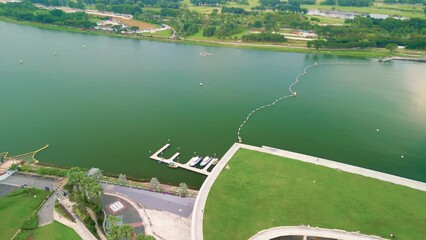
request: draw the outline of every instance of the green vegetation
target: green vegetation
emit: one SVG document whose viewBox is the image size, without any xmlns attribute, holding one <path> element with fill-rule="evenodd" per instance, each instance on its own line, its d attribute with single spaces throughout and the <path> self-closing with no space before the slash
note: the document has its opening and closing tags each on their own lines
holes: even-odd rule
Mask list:
<svg viewBox="0 0 426 240">
<path fill-rule="evenodd" d="M 388 238 L 391 233 L 399 239 L 426 239 L 426 209 L 423 205 L 426 201 L 426 192 L 421 191 L 333 169 L 267 154 L 248 150 L 239 150 L 232 158 L 228 164 L 231 169 L 224 169 L 214 184 L 208 197 L 204 213 L 204 236 L 205 240 L 222 239 L 248 239 L 259 231 L 265 229 L 278 226 L 291 226 L 306 225 L 360 232 L 366 234 L 372 234 Z"/>
<path fill-rule="evenodd" d="M 78 0 L 84 7 L 95 8 L 104 11 L 109 11 L 113 10 L 120 13 L 133 13 L 135 19 L 158 25 L 165 24 L 172 26 L 183 43 L 223 46 L 278 51 L 322 53 L 351 56 L 387 56 L 391 53 L 397 55 L 404 54 L 406 50 L 390 51 L 385 50 L 394 45 L 404 46 L 408 49 L 426 50 L 426 19 L 422 9 L 418 4 L 411 7 L 417 13 L 411 17 L 418 17 L 417 12 L 421 14 L 423 18 L 412 18 L 408 20 L 389 18 L 384 20 L 365 17 L 359 17 L 344 22 L 340 19 L 332 19 L 324 17 L 308 17 L 304 14 L 307 8 L 330 8 L 327 3 L 310 0 L 299 1 L 261 0 L 258 5 L 253 1 L 236 1 L 219 3 L 227 5 L 218 5 L 214 2 L 208 1 L 204 4 L 216 6 L 208 8 L 209 13 L 201 13 L 192 9 L 199 3 L 159 0 L 148 0 L 128 2 L 124 3 L 106 0 Z M 84 21 L 89 22 L 93 27 L 94 21 L 84 13 L 67 14 L 59 10 L 48 10 L 36 8 L 27 2 L 22 3 L 6 4 L 0 5 L 0 16 L 18 21 L 47 23 L 49 27 L 54 29 L 140 39 L 150 37 L 160 41 L 168 41 L 172 34 L 172 30 L 138 34 L 130 31 L 126 34 L 122 34 L 118 31 L 107 32 L 97 31 L 92 28 L 86 28 Z M 317 41 L 286 40 L 274 33 L 280 33 L 284 29 L 294 29 L 291 31 L 307 30 L 318 33 Z M 337 6 L 341 8 L 374 9 L 378 10 L 399 8 L 403 12 L 410 14 L 408 5 L 382 4 L 382 8 L 370 4 L 372 0 L 357 0 L 349 6 Z M 45 4 L 54 5 L 70 5 L 67 1 L 46 0 Z M 325 23 L 333 24 L 338 23 L 344 26 L 321 25 Z M 253 42 L 250 44 L 240 45 L 241 42 Z M 257 11 L 247 8 L 247 4 L 253 8 Z M 135 11 L 135 6 L 143 10 Z M 271 46 L 270 42 L 281 46 Z M 319 49 L 327 49 L 324 51 L 316 51 Z M 35 2 L 44 0 L 31 0 Z M 355 7 L 361 5 L 367 7 Z M 414 52 L 417 56 L 421 54 Z M 335 50 L 344 49 L 345 51 Z"/>
<path fill-rule="evenodd" d="M 280 34 L 268 33 L 261 33 L 257 34 L 249 34 L 242 37 L 243 41 L 250 42 L 250 41 L 255 42 L 285 42 L 286 40 L 284 36 Z"/>
<path fill-rule="evenodd" d="M 81 239 L 77 233 L 72 229 L 58 222 L 54 221 L 54 222 L 48 225 L 40 227 L 33 232 L 33 240 L 65 240 L 63 239 L 70 240 L 79 240 Z"/>
<path fill-rule="evenodd" d="M 20 21 L 28 21 L 37 22 L 45 24 L 51 24 L 79 28 L 91 28 L 95 26 L 95 23 L 91 22 L 87 13 L 82 12 L 72 13 L 66 13 L 60 10 L 48 10 L 40 9 L 34 6 L 29 2 L 25 1 L 21 3 L 14 3 L 0 4 L 0 16 L 11 18 Z"/>
<path fill-rule="evenodd" d="M 41 175 L 52 176 L 64 177 L 67 176 L 68 172 L 68 170 L 67 169 L 63 169 L 50 167 L 44 167 L 35 165 L 25 164 L 18 169 L 21 171 L 25 172 L 29 172 L 36 173 Z"/>
<path fill-rule="evenodd" d="M 11 239 L 16 232 L 22 227 L 29 228 L 35 222 L 33 215 L 37 219 L 35 212 L 48 195 L 49 193 L 41 190 L 33 189 L 26 188 L 17 190 L 2 198 L 0 198 L 0 215 L 4 220 L 0 226 L 0 231 L 4 239 Z"/>
<path fill-rule="evenodd" d="M 385 14 L 391 16 L 399 16 L 411 18 L 421 18 L 426 19 L 426 16 L 423 11 L 423 6 L 418 4 L 419 5 L 403 4 L 386 4 L 382 2 L 376 2 L 371 6 L 366 7 L 346 6 L 337 6 L 322 4 L 326 1 L 319 1 L 314 5 L 302 5 L 302 7 L 311 10 L 317 9 L 322 10 L 334 10 L 352 12 L 362 13 L 377 14 Z"/>
<path fill-rule="evenodd" d="M 106 226 L 108 234 L 108 240 L 130 240 L 135 238 L 135 232 L 133 228 L 129 225 L 127 224 L 117 225 L 118 219 L 118 218 L 113 215 L 109 215 L 106 220 Z M 142 234 L 141 234 L 137 236 L 136 235 L 136 240 L 155 240 L 155 238 L 151 236 Z"/>
<path fill-rule="evenodd" d="M 68 175 L 68 183 L 65 187 L 70 193 L 70 200 L 76 203 L 73 207 L 73 210 L 80 218 L 85 224 L 88 229 L 97 237 L 96 224 L 90 217 L 86 212 L 88 208 L 92 209 L 95 214 L 98 218 L 97 220 L 100 225 L 102 225 L 103 219 L 104 213 L 103 215 L 102 205 L 100 201 L 101 197 L 103 194 L 103 189 L 101 185 L 96 179 L 103 174 L 99 173 L 94 176 L 88 176 L 86 172 L 79 168 L 75 167 L 69 170 Z"/>
<path fill-rule="evenodd" d="M 346 20 L 347 23 L 350 23 L 350 26 L 346 26 L 324 27 L 317 29 L 317 33 L 323 37 L 328 41 L 318 40 L 308 42 L 308 47 L 323 48 L 351 48 L 358 47 L 362 48 L 369 47 L 384 47 L 389 44 L 403 45 L 410 49 L 426 49 L 426 20 L 419 19 L 399 20 L 393 18 L 381 19 L 376 19 L 365 17 L 356 16 L 353 20 Z"/>
</svg>

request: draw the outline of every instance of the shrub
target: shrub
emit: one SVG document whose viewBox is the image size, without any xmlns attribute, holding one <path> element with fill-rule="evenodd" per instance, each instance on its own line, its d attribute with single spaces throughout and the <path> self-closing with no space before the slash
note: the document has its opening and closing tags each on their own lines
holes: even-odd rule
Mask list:
<svg viewBox="0 0 426 240">
<path fill-rule="evenodd" d="M 15 240 L 26 240 L 31 239 L 33 232 L 34 231 L 28 230 L 22 230 L 12 239 Z"/>
<path fill-rule="evenodd" d="M 37 228 L 38 224 L 38 216 L 35 214 L 33 215 L 25 221 L 21 228 L 21 229 L 26 230 L 33 230 Z"/>
</svg>

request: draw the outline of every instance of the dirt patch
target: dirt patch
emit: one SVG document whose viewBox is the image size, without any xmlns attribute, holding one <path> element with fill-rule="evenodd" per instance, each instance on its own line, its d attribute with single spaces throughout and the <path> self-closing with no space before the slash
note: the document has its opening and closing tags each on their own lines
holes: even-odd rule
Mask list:
<svg viewBox="0 0 426 240">
<path fill-rule="evenodd" d="M 140 30 L 148 28 L 152 29 L 157 28 L 154 25 L 144 22 L 132 19 L 124 19 L 116 17 L 111 17 L 114 19 L 120 22 L 129 26 L 134 26 L 139 27 Z"/>
</svg>

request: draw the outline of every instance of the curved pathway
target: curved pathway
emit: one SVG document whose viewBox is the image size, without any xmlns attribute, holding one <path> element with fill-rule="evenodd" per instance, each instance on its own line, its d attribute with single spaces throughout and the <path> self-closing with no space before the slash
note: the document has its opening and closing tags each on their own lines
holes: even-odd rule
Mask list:
<svg viewBox="0 0 426 240">
<path fill-rule="evenodd" d="M 347 232 L 342 230 L 332 229 L 317 228 L 304 226 L 285 226 L 279 227 L 272 228 L 258 232 L 255 236 L 252 237 L 248 240 L 268 240 L 283 236 L 303 236 L 306 240 L 306 236 L 311 237 L 316 237 L 333 239 L 356 240 L 384 240 L 386 239 L 376 236 L 365 235 L 355 232 Z"/>
</svg>

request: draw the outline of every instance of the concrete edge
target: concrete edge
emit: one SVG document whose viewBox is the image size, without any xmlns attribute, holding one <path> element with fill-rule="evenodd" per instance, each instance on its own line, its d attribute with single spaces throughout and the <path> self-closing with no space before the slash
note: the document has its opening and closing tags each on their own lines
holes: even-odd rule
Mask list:
<svg viewBox="0 0 426 240">
<path fill-rule="evenodd" d="M 223 156 L 205 180 L 200 189 L 194 205 L 193 214 L 191 224 L 191 240 L 203 240 L 203 222 L 204 210 L 208 195 L 212 186 L 220 173 L 235 153 L 241 148 L 293 159 L 327 167 L 372 178 L 404 186 L 423 191 L 426 191 L 426 183 L 405 178 L 380 172 L 333 161 L 302 154 L 288 151 L 265 146 L 261 147 L 253 146 L 245 144 L 234 143 L 228 151 Z"/>
</svg>

